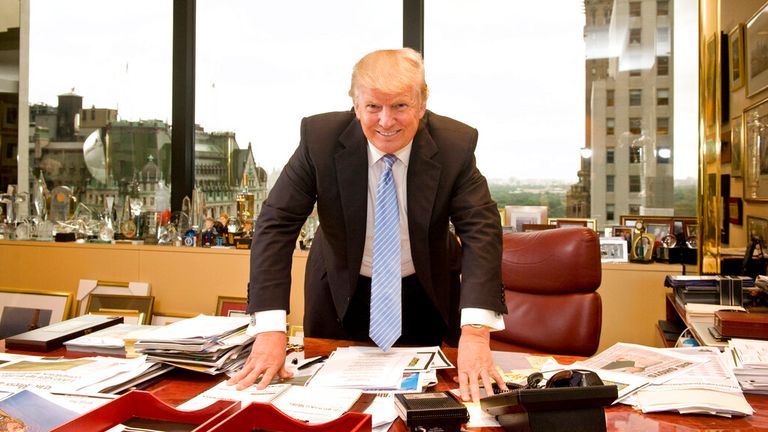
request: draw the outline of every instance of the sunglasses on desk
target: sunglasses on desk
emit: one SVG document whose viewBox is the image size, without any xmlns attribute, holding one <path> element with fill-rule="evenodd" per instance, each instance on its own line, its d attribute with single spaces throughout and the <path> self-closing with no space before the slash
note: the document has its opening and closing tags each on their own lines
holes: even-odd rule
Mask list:
<svg viewBox="0 0 768 432">
<path fill-rule="evenodd" d="M 511 383 L 507 383 L 509 390 L 520 389 L 560 388 L 571 387 L 581 387 L 605 385 L 598 374 L 592 371 L 579 369 L 565 369 L 556 372 L 546 381 L 542 373 L 538 372 L 533 373 L 528 376 L 526 385 L 522 385 Z M 494 384 L 494 394 L 502 393 Z"/>
</svg>

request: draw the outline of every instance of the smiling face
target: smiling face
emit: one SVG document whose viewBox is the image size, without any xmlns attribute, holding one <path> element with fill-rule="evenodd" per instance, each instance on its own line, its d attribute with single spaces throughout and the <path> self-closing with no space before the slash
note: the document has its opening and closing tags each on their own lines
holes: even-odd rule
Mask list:
<svg viewBox="0 0 768 432">
<path fill-rule="evenodd" d="M 421 103 L 418 90 L 414 88 L 400 92 L 392 93 L 360 86 L 357 90 L 354 106 L 356 115 L 360 122 L 366 138 L 381 152 L 393 154 L 409 144 L 417 132 L 420 120 L 425 114 L 425 105 Z"/>
</svg>

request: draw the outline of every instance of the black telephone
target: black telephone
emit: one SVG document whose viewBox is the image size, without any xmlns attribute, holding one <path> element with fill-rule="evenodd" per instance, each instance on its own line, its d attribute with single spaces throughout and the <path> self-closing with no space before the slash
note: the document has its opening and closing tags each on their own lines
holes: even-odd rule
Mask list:
<svg viewBox="0 0 768 432">
<path fill-rule="evenodd" d="M 480 402 L 483 410 L 496 417 L 500 424 L 506 431 L 519 432 L 536 432 L 540 431 L 555 432 L 565 431 L 574 432 L 597 432 L 606 430 L 604 407 L 614 402 L 618 397 L 618 388 L 614 385 L 605 385 L 596 373 L 590 371 L 574 370 L 565 370 L 557 373 L 551 377 L 543 388 L 532 385 L 530 378 L 528 385 L 482 398 Z"/>
</svg>

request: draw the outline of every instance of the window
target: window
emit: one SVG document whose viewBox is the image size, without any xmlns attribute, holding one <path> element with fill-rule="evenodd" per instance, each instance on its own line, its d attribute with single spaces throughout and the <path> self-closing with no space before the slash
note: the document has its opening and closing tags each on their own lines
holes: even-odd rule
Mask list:
<svg viewBox="0 0 768 432">
<path fill-rule="evenodd" d="M 665 106 L 669 105 L 669 90 L 665 88 L 661 88 L 663 89 L 657 89 L 657 105 L 661 106 Z"/>
<path fill-rule="evenodd" d="M 667 147 L 662 147 L 657 149 L 657 153 L 656 160 L 657 164 L 670 164 L 671 162 L 672 150 Z"/>
<path fill-rule="evenodd" d="M 629 105 L 632 106 L 638 106 L 642 105 L 642 89 L 630 89 L 629 92 Z"/>
<path fill-rule="evenodd" d="M 669 76 L 669 57 L 665 56 L 656 56 L 657 74 L 659 76 Z"/>
<path fill-rule="evenodd" d="M 629 4 L 629 16 L 632 17 L 640 17 L 641 15 L 641 2 L 639 1 L 630 1 Z"/>
<path fill-rule="evenodd" d="M 669 28 L 667 27 L 659 27 L 657 30 L 657 43 L 661 43 L 665 44 L 669 42 Z"/>
<path fill-rule="evenodd" d="M 607 118 L 606 121 L 606 134 L 609 135 L 614 135 L 615 131 L 615 119 L 613 118 Z"/>
<path fill-rule="evenodd" d="M 656 131 L 657 135 L 665 135 L 669 134 L 669 118 L 667 117 L 658 117 L 657 120 L 657 124 Z"/>
<path fill-rule="evenodd" d="M 632 28 L 631 30 L 630 28 L 629 39 L 629 43 L 630 45 L 639 44 L 641 43 L 641 37 L 642 29 L 638 28 Z"/>
<path fill-rule="evenodd" d="M 642 162 L 642 151 L 641 147 L 637 146 L 630 146 L 629 149 L 629 162 L 632 164 L 638 164 Z"/>
<path fill-rule="evenodd" d="M 615 221 L 615 204 L 606 204 L 606 220 L 609 221 Z"/>
<path fill-rule="evenodd" d="M 614 192 L 615 190 L 615 176 L 613 175 L 606 175 L 606 192 Z"/>
<path fill-rule="evenodd" d="M 629 191 L 630 193 L 634 193 L 641 192 L 641 179 L 639 175 L 630 175 L 629 178 Z"/>
<path fill-rule="evenodd" d="M 614 163 L 615 151 L 614 149 L 607 149 L 606 152 L 606 163 L 608 164 L 612 164 Z"/>
<path fill-rule="evenodd" d="M 612 89 L 607 89 L 606 92 L 606 106 L 610 107 L 614 106 L 615 100 L 614 102 L 615 96 L 615 91 Z"/>
<path fill-rule="evenodd" d="M 629 72 L 629 76 L 632 77 L 639 77 L 643 74 L 642 73 L 640 69 L 631 69 Z"/>
<path fill-rule="evenodd" d="M 629 118 L 629 130 L 631 134 L 640 135 L 642 126 L 642 122 L 641 118 L 634 117 L 630 117 L 632 118 Z"/>
<path fill-rule="evenodd" d="M 628 207 L 628 213 L 631 215 L 638 215 L 640 212 L 640 208 L 639 204 L 629 204 Z"/>
<path fill-rule="evenodd" d="M 669 0 L 657 0 L 657 16 L 668 16 L 669 14 Z"/>
</svg>

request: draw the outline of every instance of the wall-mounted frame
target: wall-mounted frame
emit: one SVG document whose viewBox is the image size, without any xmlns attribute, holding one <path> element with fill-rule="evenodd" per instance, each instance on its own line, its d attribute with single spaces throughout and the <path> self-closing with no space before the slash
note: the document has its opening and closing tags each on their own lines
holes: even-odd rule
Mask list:
<svg viewBox="0 0 768 432">
<path fill-rule="evenodd" d="M 761 241 L 762 244 L 766 244 L 766 240 L 768 240 L 768 219 L 747 215 L 747 228 L 746 232 L 747 236 L 746 240 L 746 244 L 751 244 L 751 239 L 756 238 Z"/>
<path fill-rule="evenodd" d="M 123 315 L 128 316 L 134 313 L 142 314 L 139 324 L 150 324 L 151 320 L 154 301 L 154 296 L 132 296 L 108 294 L 91 294 L 88 298 L 86 306 L 86 313 L 107 313 L 113 315 Z"/>
<path fill-rule="evenodd" d="M 542 224 L 546 223 L 548 211 L 547 206 L 514 206 L 510 205 L 505 207 L 505 225 L 512 227 L 518 232 L 523 231 L 523 224 Z"/>
<path fill-rule="evenodd" d="M 744 60 L 746 75 L 746 86 L 747 97 L 751 97 L 765 89 L 768 88 L 768 53 L 765 49 L 768 44 L 768 3 L 765 3 L 747 22 L 745 28 L 745 51 Z"/>
<path fill-rule="evenodd" d="M 0 287 L 0 340 L 4 338 L 62 321 L 68 318 L 70 308 L 73 300 L 72 293 Z"/>
<path fill-rule="evenodd" d="M 151 322 L 152 325 L 157 325 L 162 326 L 166 325 L 185 319 L 191 318 L 197 315 L 196 314 L 190 313 L 163 312 L 163 311 L 153 311 Z"/>
<path fill-rule="evenodd" d="M 729 213 L 728 211 L 729 218 L 729 222 L 734 225 L 739 225 L 739 226 L 743 224 L 743 205 L 741 197 L 729 197 L 728 201 Z"/>
<path fill-rule="evenodd" d="M 216 312 L 215 316 L 247 316 L 247 299 L 244 297 L 235 297 L 219 296 L 217 300 Z"/>
<path fill-rule="evenodd" d="M 547 223 L 551 225 L 555 225 L 557 228 L 580 227 L 586 227 L 596 231 L 596 219 L 578 218 L 548 218 Z"/>
<path fill-rule="evenodd" d="M 730 31 L 728 37 L 729 55 L 728 59 L 729 72 L 730 90 L 734 91 L 740 88 L 744 85 L 744 25 L 740 23 L 734 29 Z"/>
<path fill-rule="evenodd" d="M 605 263 L 614 262 L 628 262 L 628 245 L 626 240 L 622 238 L 600 238 L 601 262 Z"/>
<path fill-rule="evenodd" d="M 108 281 L 81 279 L 79 282 L 77 294 L 77 307 L 78 315 L 82 315 L 86 313 L 87 296 L 91 294 L 108 294 L 119 295 L 142 296 L 146 296 L 150 295 L 150 287 L 149 283 L 143 282 L 130 282 Z"/>
<path fill-rule="evenodd" d="M 768 140 L 768 104 L 768 98 L 746 108 L 742 116 L 742 126 L 744 142 L 743 198 L 748 201 L 768 201 Z M 767 143 L 762 145 L 758 149 L 758 143 Z"/>
<path fill-rule="evenodd" d="M 741 116 L 731 119 L 730 123 L 731 143 L 731 176 L 735 178 L 742 177 L 743 173 L 743 149 L 742 118 Z"/>
<path fill-rule="evenodd" d="M 717 33 L 707 38 L 705 45 L 705 60 L 704 78 L 705 112 L 704 121 L 705 131 L 707 136 L 711 135 L 711 132 L 715 130 L 716 116 L 716 103 L 717 79 L 716 75 L 717 67 Z"/>
</svg>

